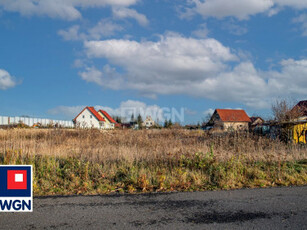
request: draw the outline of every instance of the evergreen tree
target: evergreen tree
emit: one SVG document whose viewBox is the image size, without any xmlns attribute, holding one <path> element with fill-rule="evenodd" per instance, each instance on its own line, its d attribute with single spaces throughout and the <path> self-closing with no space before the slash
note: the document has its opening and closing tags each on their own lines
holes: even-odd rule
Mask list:
<svg viewBox="0 0 307 230">
<path fill-rule="evenodd" d="M 142 127 L 143 120 L 141 115 L 139 114 L 137 118 L 137 123 L 140 130 Z"/>
<path fill-rule="evenodd" d="M 168 122 L 165 118 L 164 124 L 164 128 L 168 128 Z"/>
<path fill-rule="evenodd" d="M 173 124 L 170 118 L 168 122 L 168 127 L 170 128 Z"/>
<path fill-rule="evenodd" d="M 114 120 L 118 123 L 122 123 L 122 121 L 121 117 L 117 116 L 113 118 L 116 118 Z"/>
</svg>

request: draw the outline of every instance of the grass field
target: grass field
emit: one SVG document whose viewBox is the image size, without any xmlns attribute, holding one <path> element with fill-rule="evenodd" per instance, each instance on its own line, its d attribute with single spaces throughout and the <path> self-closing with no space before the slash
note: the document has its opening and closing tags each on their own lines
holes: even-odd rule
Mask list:
<svg viewBox="0 0 307 230">
<path fill-rule="evenodd" d="M 34 195 L 87 194 L 104 194 L 114 192 L 130 192 L 128 193 L 159 191 L 185 191 L 227 189 L 247 187 L 255 187 L 299 185 L 307 185 L 307 146 L 290 145 L 249 134 L 231 134 L 224 136 L 212 136 L 202 131 L 174 130 L 116 130 L 112 131 L 48 129 L 11 129 L 9 130 L 0 130 L 0 164 L 32 164 L 34 168 Z"/>
</svg>

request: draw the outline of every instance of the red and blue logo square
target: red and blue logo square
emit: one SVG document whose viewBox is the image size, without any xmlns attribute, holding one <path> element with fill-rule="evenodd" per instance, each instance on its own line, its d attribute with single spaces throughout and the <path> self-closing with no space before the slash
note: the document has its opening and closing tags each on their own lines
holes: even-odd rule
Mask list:
<svg viewBox="0 0 307 230">
<path fill-rule="evenodd" d="M 31 166 L 1 166 L 0 169 L 0 197 L 31 197 L 32 195 L 32 183 Z"/>
</svg>

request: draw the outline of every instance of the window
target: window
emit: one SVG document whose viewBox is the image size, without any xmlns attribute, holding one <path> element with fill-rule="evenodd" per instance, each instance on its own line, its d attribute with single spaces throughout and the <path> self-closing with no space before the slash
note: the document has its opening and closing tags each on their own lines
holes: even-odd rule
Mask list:
<svg viewBox="0 0 307 230">
<path fill-rule="evenodd" d="M 84 120 L 85 116 L 85 115 L 83 115 L 82 117 Z"/>
<path fill-rule="evenodd" d="M 90 118 L 92 118 L 92 115 L 90 115 Z"/>
</svg>

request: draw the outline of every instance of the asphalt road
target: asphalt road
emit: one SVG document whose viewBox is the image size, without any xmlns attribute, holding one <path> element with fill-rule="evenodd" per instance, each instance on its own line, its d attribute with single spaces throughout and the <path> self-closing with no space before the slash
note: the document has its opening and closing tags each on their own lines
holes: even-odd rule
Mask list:
<svg viewBox="0 0 307 230">
<path fill-rule="evenodd" d="M 0 229 L 136 229 L 234 229 L 307 229 L 307 187 L 300 187 L 257 189 L 248 189 L 227 191 L 172 193 L 158 194 L 124 195 L 94 196 L 48 197 L 34 199 L 34 213 L 0 213 Z"/>
</svg>

